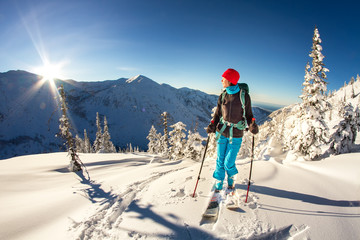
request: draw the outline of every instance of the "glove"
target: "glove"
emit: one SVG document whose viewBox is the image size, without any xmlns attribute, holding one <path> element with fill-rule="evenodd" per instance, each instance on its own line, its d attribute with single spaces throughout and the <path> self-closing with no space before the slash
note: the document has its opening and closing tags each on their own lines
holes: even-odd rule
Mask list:
<svg viewBox="0 0 360 240">
<path fill-rule="evenodd" d="M 206 130 L 206 131 L 208 134 L 213 133 L 217 132 L 216 131 L 216 127 L 214 121 L 212 120 L 210 124 L 208 126 Z"/>
<path fill-rule="evenodd" d="M 254 118 L 253 120 L 249 126 L 249 131 L 253 134 L 257 134 L 259 131 L 258 125 L 256 124 Z"/>
</svg>

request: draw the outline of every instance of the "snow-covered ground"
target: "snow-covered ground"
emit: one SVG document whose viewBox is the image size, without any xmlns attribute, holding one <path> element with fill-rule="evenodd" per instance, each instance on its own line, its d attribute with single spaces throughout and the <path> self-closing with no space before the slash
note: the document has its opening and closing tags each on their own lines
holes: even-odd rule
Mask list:
<svg viewBox="0 0 360 240">
<path fill-rule="evenodd" d="M 66 166 L 69 161 L 66 153 L 51 153 L 53 154 L 29 155 L 0 161 L 0 239 L 199 239 L 360 239 L 360 153 L 343 154 L 314 162 L 295 161 L 282 164 L 271 157 L 266 161 L 254 161 L 251 190 L 248 203 L 244 204 L 250 163 L 250 159 L 237 160 L 239 172 L 237 182 L 239 190 L 240 208 L 232 211 L 222 206 L 217 223 L 202 221 L 201 216 L 207 205 L 213 180 L 211 176 L 215 166 L 215 159 L 206 159 L 195 199 L 191 197 L 201 163 L 190 160 L 170 161 L 146 153 L 130 154 L 81 154 L 80 157 L 87 167 L 88 173 L 69 173 Z"/>
</svg>

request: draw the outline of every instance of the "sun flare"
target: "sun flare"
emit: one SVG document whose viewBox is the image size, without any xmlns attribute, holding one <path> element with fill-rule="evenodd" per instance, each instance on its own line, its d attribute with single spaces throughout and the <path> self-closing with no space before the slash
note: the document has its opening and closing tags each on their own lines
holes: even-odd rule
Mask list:
<svg viewBox="0 0 360 240">
<path fill-rule="evenodd" d="M 63 64 L 61 63 L 57 64 L 53 64 L 47 61 L 46 60 L 42 66 L 34 69 L 34 72 L 42 77 L 41 81 L 41 85 L 45 83 L 45 82 L 49 82 L 52 89 L 56 89 L 55 79 L 62 79 L 62 68 Z"/>
<path fill-rule="evenodd" d="M 37 69 L 36 73 L 42 76 L 44 80 L 53 81 L 56 79 L 61 77 L 61 67 L 57 65 L 51 64 L 46 64 Z"/>
</svg>

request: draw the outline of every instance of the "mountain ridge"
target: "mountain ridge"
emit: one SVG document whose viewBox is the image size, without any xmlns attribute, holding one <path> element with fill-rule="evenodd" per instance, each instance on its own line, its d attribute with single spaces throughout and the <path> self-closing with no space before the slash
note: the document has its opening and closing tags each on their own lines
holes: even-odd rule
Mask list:
<svg viewBox="0 0 360 240">
<path fill-rule="evenodd" d="M 64 86 L 68 104 L 69 117 L 74 129 L 74 133 L 82 137 L 85 128 L 91 141 L 95 140 L 96 126 L 96 112 L 99 112 L 100 118 L 103 124 L 103 116 L 107 117 L 111 139 L 117 148 L 123 148 L 130 143 L 143 149 L 147 149 L 147 142 L 146 138 L 152 125 L 156 127 L 159 132 L 163 132 L 160 124 L 160 114 L 166 111 L 171 115 L 174 123 L 181 121 L 187 125 L 186 130 L 194 129 L 198 123 L 198 132 L 204 136 L 206 135 L 204 128 L 208 125 L 211 118 L 211 111 L 216 105 L 218 96 L 187 88 L 177 89 L 167 84 L 160 84 L 141 74 L 131 78 L 120 78 L 116 80 L 109 80 L 93 82 L 78 82 L 72 79 L 66 80 L 55 79 L 55 87 Z M 51 85 L 49 81 L 42 81 L 40 76 L 21 70 L 0 73 L 0 146 L 2 150 L 0 154 L 0 159 L 20 155 L 47 152 L 56 152 L 60 150 L 62 142 L 55 137 L 58 131 L 60 113 L 58 105 L 55 99 L 57 95 L 56 91 Z M 254 113 L 257 119 L 266 118 L 270 112 L 254 108 Z"/>
</svg>

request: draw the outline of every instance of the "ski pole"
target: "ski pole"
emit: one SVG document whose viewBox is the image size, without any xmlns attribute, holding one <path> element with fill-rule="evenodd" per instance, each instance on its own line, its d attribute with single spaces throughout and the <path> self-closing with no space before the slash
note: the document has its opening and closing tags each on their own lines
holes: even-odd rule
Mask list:
<svg viewBox="0 0 360 240">
<path fill-rule="evenodd" d="M 197 180 L 195 187 L 194 192 L 192 196 L 193 197 L 195 197 L 195 195 L 197 187 L 200 177 L 203 166 L 204 161 L 206 153 L 208 146 L 210 135 L 210 133 L 207 138 L 206 143 L 205 149 L 203 155 L 202 161 L 199 172 Z"/>
<path fill-rule="evenodd" d="M 249 190 L 250 186 L 251 182 L 250 184 L 251 179 L 252 169 L 253 164 L 254 152 L 254 136 L 253 134 L 252 141 L 252 147 L 251 160 L 250 171 L 248 184 L 246 198 L 245 203 L 247 203 Z"/>
</svg>

